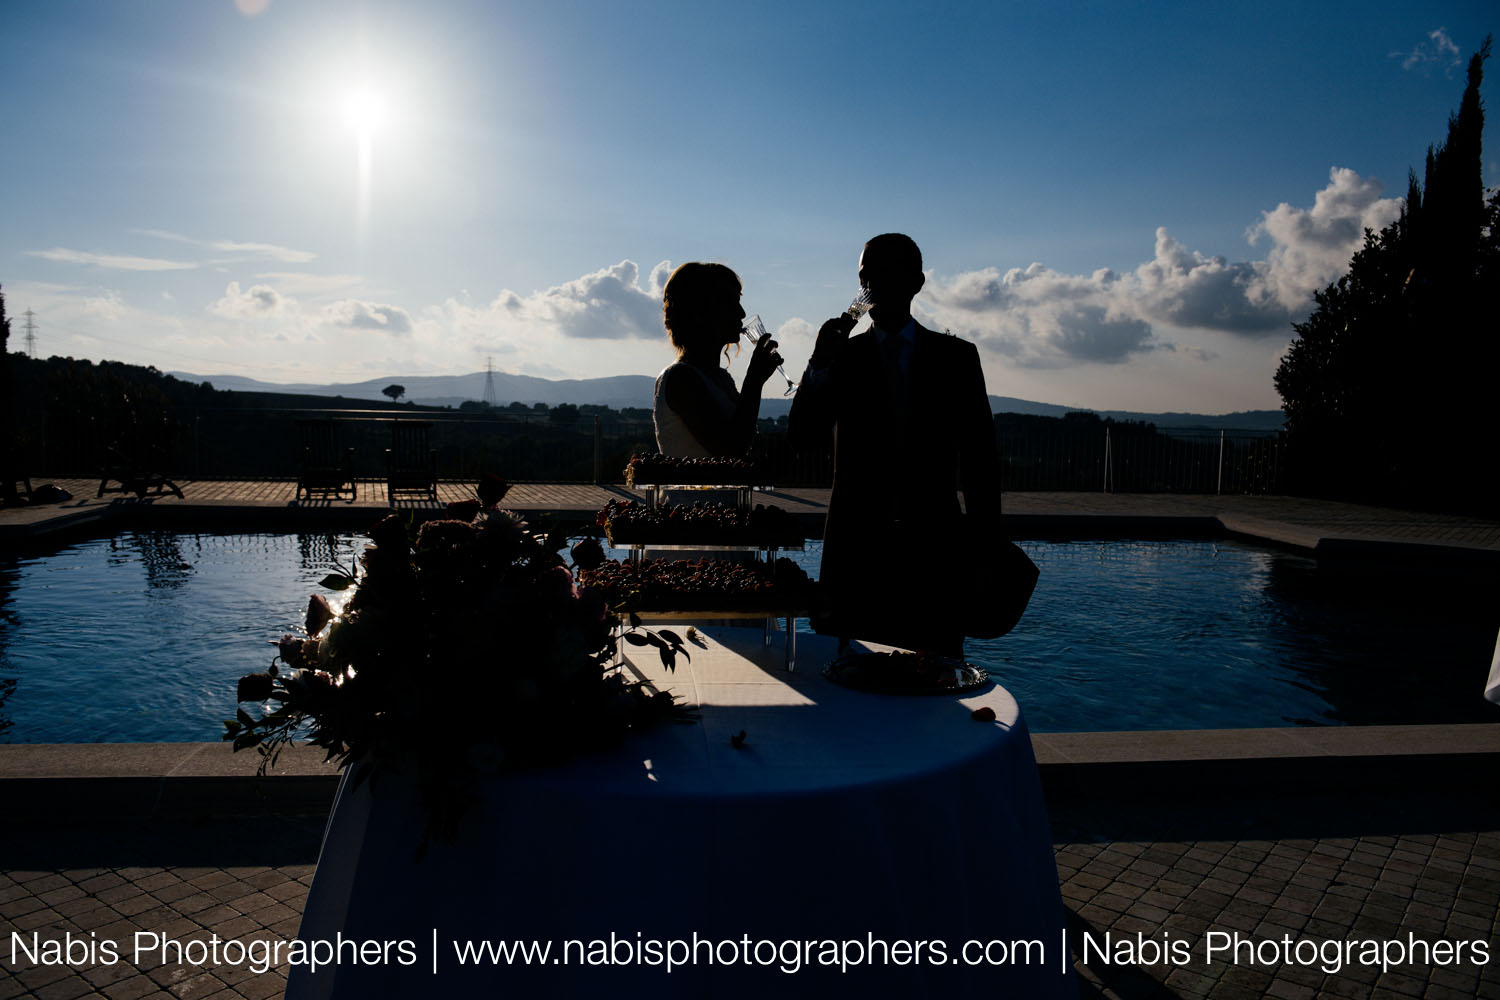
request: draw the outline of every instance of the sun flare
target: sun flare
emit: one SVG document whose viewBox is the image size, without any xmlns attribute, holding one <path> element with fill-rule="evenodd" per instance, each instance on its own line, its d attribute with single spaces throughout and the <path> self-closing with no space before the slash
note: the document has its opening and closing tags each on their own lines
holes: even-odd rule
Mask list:
<svg viewBox="0 0 1500 1000">
<path fill-rule="evenodd" d="M 380 94 L 370 88 L 359 88 L 349 92 L 345 99 L 343 108 L 345 122 L 361 142 L 367 141 L 385 124 L 387 109 L 386 102 Z"/>
</svg>

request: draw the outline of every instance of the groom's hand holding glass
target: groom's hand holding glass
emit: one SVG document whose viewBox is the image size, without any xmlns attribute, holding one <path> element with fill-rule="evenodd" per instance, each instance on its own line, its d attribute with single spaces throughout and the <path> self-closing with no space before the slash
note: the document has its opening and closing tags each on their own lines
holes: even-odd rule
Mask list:
<svg viewBox="0 0 1500 1000">
<path fill-rule="evenodd" d="M 832 364 L 841 352 L 853 329 L 863 315 L 870 310 L 873 300 L 870 290 L 862 285 L 859 292 L 844 313 L 825 322 L 819 331 L 810 363 L 813 368 L 822 369 Z"/>
</svg>

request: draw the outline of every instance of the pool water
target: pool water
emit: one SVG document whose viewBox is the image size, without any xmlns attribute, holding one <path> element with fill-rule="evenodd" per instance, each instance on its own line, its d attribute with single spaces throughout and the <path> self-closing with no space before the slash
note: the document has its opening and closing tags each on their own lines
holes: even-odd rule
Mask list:
<svg viewBox="0 0 1500 1000">
<path fill-rule="evenodd" d="M 223 734 L 222 720 L 234 718 L 236 680 L 245 673 L 267 669 L 276 650 L 269 643 L 301 626 L 310 593 L 321 592 L 318 584 L 339 561 L 346 566 L 365 540 L 346 535 L 196 534 L 144 531 L 79 542 L 42 557 L 0 559 L 0 742 L 94 742 L 213 741 Z"/>
<path fill-rule="evenodd" d="M 1492 582 L 1417 571 L 1377 572 L 1367 565 L 1340 570 L 1297 555 L 1220 541 L 1021 542 L 1042 572 L 1030 609 L 1015 632 L 999 640 L 969 643 L 966 652 L 1018 698 L 1033 732 L 1500 721 L 1500 708 L 1480 698 L 1500 622 L 1500 595 Z M 348 535 L 182 534 L 144 531 L 81 542 L 41 557 L 0 556 L 0 742 L 216 741 L 233 710 L 237 677 L 269 665 L 276 637 L 296 630 L 316 583 L 340 564 L 348 566 L 365 539 Z M 815 576 L 821 549 L 811 542 L 796 558 Z"/>
</svg>

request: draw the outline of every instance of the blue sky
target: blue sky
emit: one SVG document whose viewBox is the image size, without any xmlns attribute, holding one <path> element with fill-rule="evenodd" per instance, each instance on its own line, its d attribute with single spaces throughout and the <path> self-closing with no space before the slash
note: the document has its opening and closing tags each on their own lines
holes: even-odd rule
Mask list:
<svg viewBox="0 0 1500 1000">
<path fill-rule="evenodd" d="M 805 363 L 816 326 L 852 298 L 860 244 L 878 231 L 907 231 L 923 246 L 929 277 L 918 318 L 978 343 L 990 392 L 1082 407 L 1217 412 L 1279 406 L 1271 375 L 1314 291 L 1340 274 L 1364 227 L 1384 225 L 1462 95 L 1465 62 L 1497 21 L 1490 3 L 1412 3 L 1064 4 L 449 2 L 406 3 L 195 0 L 123 3 L 13 0 L 0 9 L 7 56 L 0 63 L 0 277 L 10 315 L 35 311 L 39 353 L 116 359 L 193 372 L 317 382 L 497 369 L 556 378 L 656 372 L 672 359 L 660 322 L 660 285 L 669 267 L 691 259 L 722 260 L 742 275 L 745 308 L 779 333 L 791 372 Z M 1486 146 L 1485 182 L 1500 185 L 1500 162 Z"/>
</svg>

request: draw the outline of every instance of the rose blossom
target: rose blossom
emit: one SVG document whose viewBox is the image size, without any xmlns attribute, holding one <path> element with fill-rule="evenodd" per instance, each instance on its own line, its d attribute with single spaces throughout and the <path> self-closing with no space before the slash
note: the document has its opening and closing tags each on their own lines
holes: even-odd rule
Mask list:
<svg viewBox="0 0 1500 1000">
<path fill-rule="evenodd" d="M 595 569 L 605 561 L 605 553 L 598 540 L 592 537 L 586 537 L 575 544 L 570 551 L 574 565 L 580 569 L 587 570 Z"/>
<path fill-rule="evenodd" d="M 284 634 L 278 644 L 279 655 L 282 662 L 289 666 L 296 666 L 302 657 L 303 639 L 289 634 Z"/>
<path fill-rule="evenodd" d="M 261 702 L 266 700 L 270 697 L 274 687 L 274 680 L 269 673 L 262 672 L 246 674 L 239 679 L 237 687 L 237 702 Z"/>
<path fill-rule="evenodd" d="M 565 566 L 555 566 L 542 571 L 536 578 L 536 591 L 549 601 L 571 600 L 577 597 L 577 592 L 572 574 Z"/>
<path fill-rule="evenodd" d="M 311 595 L 307 609 L 305 624 L 309 636 L 316 636 L 336 615 L 329 603 L 322 595 Z"/>
</svg>

